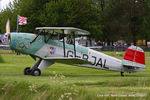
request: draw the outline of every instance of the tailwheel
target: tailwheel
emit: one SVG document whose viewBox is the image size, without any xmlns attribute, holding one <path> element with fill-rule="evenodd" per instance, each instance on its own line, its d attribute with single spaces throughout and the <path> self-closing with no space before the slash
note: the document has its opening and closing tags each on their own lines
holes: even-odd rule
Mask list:
<svg viewBox="0 0 150 100">
<path fill-rule="evenodd" d="M 31 75 L 34 76 L 40 76 L 41 74 L 41 73 L 40 69 L 33 69 Z"/>
<path fill-rule="evenodd" d="M 124 72 L 121 72 L 121 76 L 124 77 Z"/>
<path fill-rule="evenodd" d="M 26 67 L 24 70 L 24 75 L 30 75 L 31 73 L 31 68 L 30 67 Z"/>
</svg>

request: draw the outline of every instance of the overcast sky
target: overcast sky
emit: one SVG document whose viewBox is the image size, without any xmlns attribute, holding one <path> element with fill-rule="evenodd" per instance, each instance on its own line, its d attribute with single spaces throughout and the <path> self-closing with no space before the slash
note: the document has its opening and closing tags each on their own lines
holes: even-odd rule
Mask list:
<svg viewBox="0 0 150 100">
<path fill-rule="evenodd" d="M 0 0 L 0 9 L 7 7 L 5 6 L 8 5 L 8 3 L 14 1 L 12 0 Z"/>
</svg>

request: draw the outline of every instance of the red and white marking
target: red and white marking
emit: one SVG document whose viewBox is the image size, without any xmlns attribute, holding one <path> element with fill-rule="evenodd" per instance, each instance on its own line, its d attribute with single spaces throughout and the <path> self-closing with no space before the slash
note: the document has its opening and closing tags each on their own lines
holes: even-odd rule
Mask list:
<svg viewBox="0 0 150 100">
<path fill-rule="evenodd" d="M 145 67 L 145 56 L 144 52 L 141 48 L 134 46 L 130 46 L 126 51 L 125 55 L 123 59 L 123 65 L 133 66 L 138 67 Z"/>
</svg>

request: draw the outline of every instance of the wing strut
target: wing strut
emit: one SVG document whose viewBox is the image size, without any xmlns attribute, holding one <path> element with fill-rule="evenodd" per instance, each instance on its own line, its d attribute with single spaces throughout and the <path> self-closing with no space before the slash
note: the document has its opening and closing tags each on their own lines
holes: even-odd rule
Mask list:
<svg viewBox="0 0 150 100">
<path fill-rule="evenodd" d="M 65 50 L 65 37 L 64 39 L 65 36 L 64 29 L 62 29 L 63 33 L 63 43 L 64 53 L 64 57 L 66 57 Z"/>
<path fill-rule="evenodd" d="M 37 39 L 40 34 L 40 31 L 37 35 L 30 43 L 31 44 Z"/>
<path fill-rule="evenodd" d="M 73 33 L 74 43 L 74 57 L 76 57 L 76 48 L 75 45 L 76 47 L 75 42 L 75 33 Z"/>
</svg>

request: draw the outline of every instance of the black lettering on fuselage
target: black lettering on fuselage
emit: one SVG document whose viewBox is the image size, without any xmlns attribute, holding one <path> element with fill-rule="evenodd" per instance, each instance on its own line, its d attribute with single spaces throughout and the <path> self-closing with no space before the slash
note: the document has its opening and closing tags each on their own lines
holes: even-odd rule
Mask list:
<svg viewBox="0 0 150 100">
<path fill-rule="evenodd" d="M 81 57 L 76 55 L 76 58 L 81 58 Z"/>
<path fill-rule="evenodd" d="M 83 54 L 83 55 L 82 59 L 88 61 L 89 56 L 87 54 Z"/>
<path fill-rule="evenodd" d="M 67 50 L 67 57 L 74 57 L 74 52 L 69 50 L 68 52 Z M 82 58 L 80 56 L 76 55 L 76 58 Z"/>
<path fill-rule="evenodd" d="M 106 67 L 106 58 L 103 63 L 102 58 L 99 58 L 97 62 L 97 57 L 93 56 L 92 56 L 94 63 L 93 61 L 92 65 L 99 66 L 106 69 L 109 69 L 109 67 Z M 88 61 L 89 57 L 87 54 L 83 54 L 82 58 L 81 57 L 81 56 L 76 55 L 76 58 L 80 58 L 87 61 Z M 74 57 L 74 52 L 69 50 L 68 52 L 67 50 L 67 57 Z"/>
<path fill-rule="evenodd" d="M 78 56 L 76 52 L 76 56 L 74 57 L 79 58 L 81 58 L 81 56 Z"/>
<path fill-rule="evenodd" d="M 94 58 L 94 63 L 91 64 L 94 65 L 96 64 L 96 57 L 94 56 L 91 57 Z"/>
<path fill-rule="evenodd" d="M 105 66 L 106 64 L 106 60 L 105 58 L 103 68 L 108 69 L 110 68 Z"/>
<path fill-rule="evenodd" d="M 96 64 L 96 66 L 101 65 L 99 66 L 106 69 L 110 69 L 104 65 L 106 65 L 106 59 L 104 60 L 104 64 L 102 63 L 102 59 L 100 57 L 98 61 Z"/>
<path fill-rule="evenodd" d="M 99 65 L 102 67 L 103 67 L 102 64 L 102 59 L 100 57 L 98 61 L 96 64 L 96 66 Z"/>
<path fill-rule="evenodd" d="M 73 57 L 73 51 L 68 51 L 67 53 L 67 57 Z"/>
</svg>

